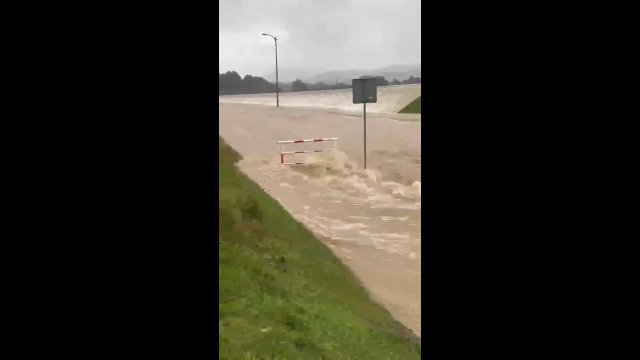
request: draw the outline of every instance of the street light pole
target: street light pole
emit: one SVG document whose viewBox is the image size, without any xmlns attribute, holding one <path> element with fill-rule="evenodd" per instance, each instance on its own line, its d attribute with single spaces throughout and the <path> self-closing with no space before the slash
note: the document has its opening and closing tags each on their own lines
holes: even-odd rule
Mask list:
<svg viewBox="0 0 640 360">
<path fill-rule="evenodd" d="M 269 36 L 273 38 L 275 42 L 275 49 L 276 69 L 276 85 L 277 103 L 277 107 L 279 107 L 279 93 L 278 74 L 278 67 L 277 48 L 277 39 L 275 36 L 268 34 L 264 33 L 261 35 L 265 36 Z"/>
</svg>

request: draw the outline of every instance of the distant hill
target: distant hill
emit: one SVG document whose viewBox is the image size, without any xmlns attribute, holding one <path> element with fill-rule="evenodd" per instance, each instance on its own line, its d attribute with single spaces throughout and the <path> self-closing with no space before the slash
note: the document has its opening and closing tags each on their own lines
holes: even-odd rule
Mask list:
<svg viewBox="0 0 640 360">
<path fill-rule="evenodd" d="M 305 79 L 309 78 L 314 75 L 318 71 L 311 69 L 295 68 L 291 68 L 280 66 L 278 70 L 279 81 L 284 83 L 285 82 L 292 82 L 298 79 Z M 274 71 L 263 76 L 267 80 L 275 83 L 276 78 L 274 69 Z"/>
<path fill-rule="evenodd" d="M 291 82 L 298 79 L 308 83 L 324 82 L 328 84 L 335 84 L 336 81 L 350 84 L 351 79 L 358 78 L 365 75 L 379 76 L 383 76 L 386 80 L 390 81 L 394 79 L 403 80 L 409 78 L 410 76 L 421 77 L 421 64 L 413 64 L 409 65 L 392 65 L 381 68 L 365 70 L 343 70 L 319 72 L 315 72 L 312 70 L 295 68 L 297 69 L 279 69 L 279 78 L 280 82 Z M 275 81 L 275 72 L 264 76 L 267 80 Z"/>
</svg>

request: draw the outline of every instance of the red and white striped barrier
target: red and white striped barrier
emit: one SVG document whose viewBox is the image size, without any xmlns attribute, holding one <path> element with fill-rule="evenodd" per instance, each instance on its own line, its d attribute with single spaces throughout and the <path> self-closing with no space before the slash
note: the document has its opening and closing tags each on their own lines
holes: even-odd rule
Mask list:
<svg viewBox="0 0 640 360">
<path fill-rule="evenodd" d="M 312 139 L 294 140 L 290 140 L 278 141 L 278 144 L 300 143 L 309 142 L 314 142 L 333 141 L 338 140 L 338 138 L 322 138 L 318 139 Z"/>
<path fill-rule="evenodd" d="M 338 138 L 320 138 L 318 139 L 312 139 L 292 140 L 288 140 L 278 141 L 280 148 L 280 155 L 281 165 L 298 165 L 305 164 L 302 162 L 294 162 L 284 163 L 284 155 L 291 154 L 299 154 L 320 152 L 333 151 L 337 149 L 337 142 Z M 314 142 L 325 142 L 328 141 L 334 141 L 334 148 L 312 150 L 290 151 L 282 151 L 283 144 L 303 143 Z"/>
</svg>

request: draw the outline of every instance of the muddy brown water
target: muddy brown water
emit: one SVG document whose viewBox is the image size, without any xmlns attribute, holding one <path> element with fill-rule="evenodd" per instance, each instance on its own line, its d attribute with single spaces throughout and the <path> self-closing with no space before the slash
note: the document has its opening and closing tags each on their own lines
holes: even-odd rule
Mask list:
<svg viewBox="0 0 640 360">
<path fill-rule="evenodd" d="M 363 119 L 322 109 L 278 108 L 260 105 L 220 103 L 219 134 L 245 158 L 238 164 L 239 168 L 286 208 L 294 217 L 308 228 L 348 266 L 375 300 L 387 308 L 392 315 L 420 337 L 421 331 L 421 235 L 420 118 L 379 114 L 367 118 L 367 170 L 363 170 Z M 305 165 L 281 166 L 277 140 L 290 140 L 338 136 L 337 151 L 287 156 L 286 161 L 305 161 Z M 332 147 L 333 143 L 304 143 L 287 145 L 284 150 L 306 150 Z"/>
</svg>

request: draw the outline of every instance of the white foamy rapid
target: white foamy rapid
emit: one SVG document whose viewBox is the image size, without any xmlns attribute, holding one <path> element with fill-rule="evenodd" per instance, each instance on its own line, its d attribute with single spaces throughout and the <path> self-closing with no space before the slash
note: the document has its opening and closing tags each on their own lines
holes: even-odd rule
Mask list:
<svg viewBox="0 0 640 360">
<path fill-rule="evenodd" d="M 361 245 L 373 246 L 377 249 L 420 260 L 420 235 L 421 182 L 416 180 L 407 185 L 392 181 L 385 181 L 383 174 L 379 170 L 373 169 L 364 170 L 356 163 L 350 160 L 344 152 L 336 151 L 306 157 L 308 164 L 293 166 L 281 166 L 277 158 L 272 158 L 267 162 L 248 159 L 240 163 L 241 168 L 246 172 L 270 185 L 268 191 L 278 193 L 282 202 L 297 218 L 320 236 Z"/>
<path fill-rule="evenodd" d="M 362 112 L 362 104 L 353 104 L 352 89 L 341 89 L 339 90 L 331 90 L 296 92 L 285 92 L 279 94 L 280 106 L 287 107 L 314 108 L 331 109 L 345 112 L 358 114 Z M 378 103 L 367 104 L 367 110 L 372 113 L 396 113 L 421 95 L 421 84 L 413 84 L 411 85 L 402 85 L 378 87 Z M 252 104 L 274 106 L 275 93 L 269 93 L 267 94 L 251 94 L 219 96 L 219 101 L 223 103 L 233 103 Z"/>
</svg>

